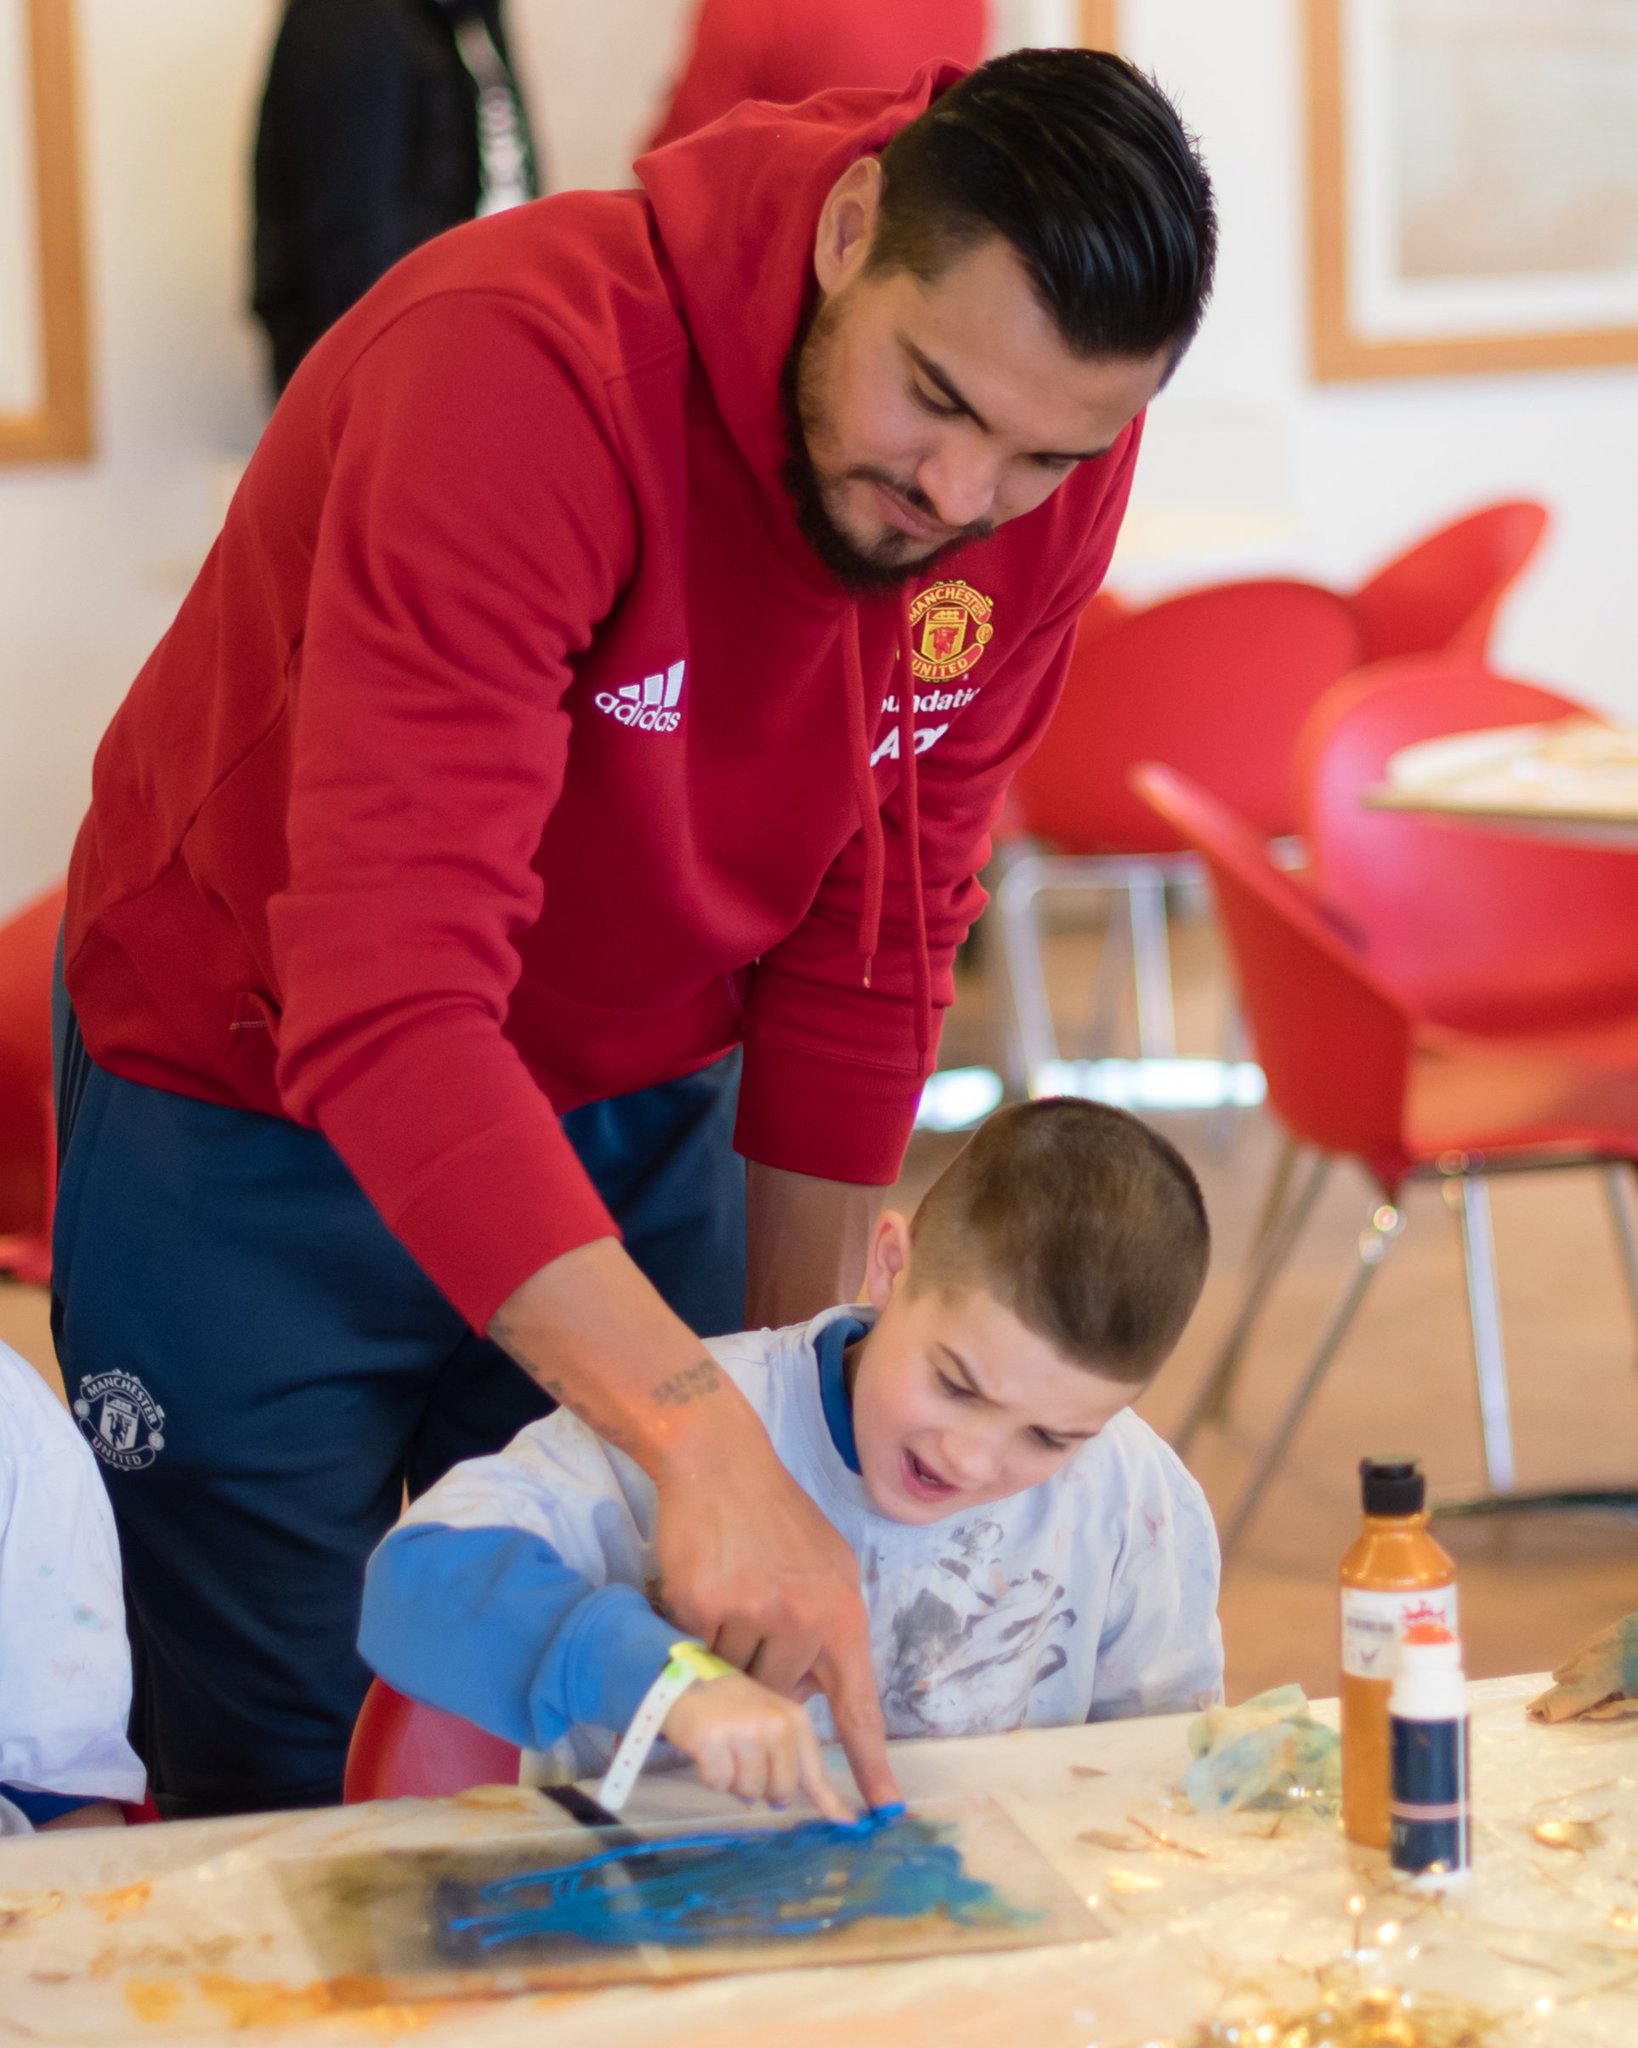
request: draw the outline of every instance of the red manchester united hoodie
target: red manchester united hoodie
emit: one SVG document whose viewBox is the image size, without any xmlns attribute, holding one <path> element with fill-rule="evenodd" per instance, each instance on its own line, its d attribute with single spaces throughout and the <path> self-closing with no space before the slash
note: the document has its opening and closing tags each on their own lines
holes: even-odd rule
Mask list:
<svg viewBox="0 0 1638 2048">
<path fill-rule="evenodd" d="M 839 92 L 795 110 L 755 107 L 643 161 L 639 192 L 563 194 L 455 231 L 402 261 L 311 353 L 268 426 L 199 578 L 104 738 L 70 879 L 68 983 L 92 1058 L 133 1081 L 298 1120 L 323 1131 L 411 1254 L 477 1327 L 532 1270 L 612 1227 L 557 1121 L 572 1105 L 680 1075 L 744 1044 L 738 1146 L 753 1159 L 826 1178 L 883 1184 L 896 1174 L 957 944 L 983 900 L 974 879 L 1000 793 L 1050 715 L 1077 615 L 1103 576 L 1129 485 L 1137 425 L 1036 509 L 881 598 L 854 602 L 800 539 L 784 488 L 780 369 L 811 292 L 811 243 L 822 197 L 850 160 L 878 148 L 956 75 L 944 69 L 901 94 Z"/>
</svg>

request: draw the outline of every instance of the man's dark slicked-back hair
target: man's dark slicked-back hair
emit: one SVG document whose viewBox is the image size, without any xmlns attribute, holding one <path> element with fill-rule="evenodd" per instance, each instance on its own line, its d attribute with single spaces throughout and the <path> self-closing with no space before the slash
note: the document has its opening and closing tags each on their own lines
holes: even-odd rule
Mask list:
<svg viewBox="0 0 1638 2048">
<path fill-rule="evenodd" d="M 875 272 L 905 270 L 928 284 L 993 232 L 1014 247 L 1040 301 L 1071 352 L 1086 359 L 1139 358 L 1167 351 L 1174 367 L 1198 329 L 1212 287 L 1217 228 L 1210 179 L 1174 108 L 1153 82 L 1117 56 L 1083 49 L 1026 49 L 992 60 L 959 80 L 891 140 L 882 153 L 883 198 L 867 268 Z"/>
<path fill-rule="evenodd" d="M 1209 1227 L 1198 1182 L 1177 1149 L 1138 1118 L 1106 1105 L 1067 1098 L 1048 1098 L 1002 1110 L 988 1120 L 922 1199 L 912 1223 L 912 1287 L 952 1295 L 982 1288 L 1063 1356 L 1120 1383 L 1147 1382 L 1172 1350 L 1199 1298 L 1209 1257 Z"/>
</svg>

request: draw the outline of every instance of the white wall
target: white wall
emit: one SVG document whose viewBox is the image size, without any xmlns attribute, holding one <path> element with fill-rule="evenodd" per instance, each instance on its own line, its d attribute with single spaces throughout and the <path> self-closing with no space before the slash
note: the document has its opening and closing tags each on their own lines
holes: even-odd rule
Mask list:
<svg viewBox="0 0 1638 2048">
<path fill-rule="evenodd" d="M 553 187 L 629 184 L 629 165 L 651 131 L 676 69 L 695 0 L 507 0 L 508 21 L 532 115 L 542 132 Z"/>
<path fill-rule="evenodd" d="M 1445 512 L 1503 490 L 1539 492 L 1559 515 L 1548 553 L 1503 623 L 1504 658 L 1638 718 L 1638 579 L 1630 569 L 1629 477 L 1638 465 L 1638 371 L 1314 387 L 1305 382 L 1297 0 L 1123 0 L 1128 49 L 1175 90 L 1202 138 L 1220 187 L 1225 223 L 1221 291 L 1203 337 L 1156 411 L 1120 580 L 1136 590 L 1274 563 L 1348 576 Z M 0 912 L 61 870 L 83 804 L 94 741 L 209 543 L 232 467 L 250 447 L 263 415 L 261 352 L 244 310 L 248 146 L 278 0 L 78 0 L 98 454 L 88 466 L 0 467 Z M 510 0 L 521 61 L 558 184 L 618 182 L 674 63 L 688 0 Z M 1004 31 L 1049 28 L 1064 0 L 1005 0 Z"/>
<path fill-rule="evenodd" d="M 249 447 L 260 422 L 259 356 L 242 305 L 247 292 L 244 238 L 249 138 L 259 64 L 276 0 L 78 0 L 82 177 L 89 276 L 96 458 L 86 465 L 0 466 L 0 911 L 48 881 L 62 868 L 84 799 L 94 742 L 148 648 L 161 633 L 209 536 L 219 498 L 216 467 L 225 451 Z"/>
</svg>

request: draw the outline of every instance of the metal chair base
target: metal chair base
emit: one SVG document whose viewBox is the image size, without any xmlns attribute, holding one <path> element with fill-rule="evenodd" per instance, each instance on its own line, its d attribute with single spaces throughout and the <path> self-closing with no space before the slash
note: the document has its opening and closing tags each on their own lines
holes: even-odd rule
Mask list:
<svg viewBox="0 0 1638 2048">
<path fill-rule="evenodd" d="M 1582 1155 L 1530 1157 L 1495 1163 L 1453 1154 L 1411 1176 L 1439 1181 L 1460 1225 L 1473 1362 L 1488 1492 L 1443 1503 L 1438 1512 L 1456 1515 L 1549 1512 L 1556 1508 L 1638 1513 L 1638 1490 L 1619 1486 L 1522 1491 L 1517 1485 L 1487 1178 L 1494 1173 L 1602 1165 L 1629 1290 L 1638 1311 L 1638 1245 L 1633 1234 L 1631 1163 Z M 1320 1386 L 1403 1219 L 1392 1202 L 1379 1202 L 1357 1244 L 1357 1264 L 1220 1530 L 1220 1545 L 1225 1561 L 1235 1552 L 1299 1423 Z M 1301 1233 L 1332 1161 L 1318 1154 L 1294 1197 L 1280 1212 L 1266 1215 L 1240 1309 L 1172 1441 L 1183 1456 L 1203 1423 L 1222 1419 L 1238 1364 L 1258 1315 Z"/>
<path fill-rule="evenodd" d="M 1165 904 L 1165 885 L 1202 872 L 1193 854 L 1142 856 L 1060 856 L 1026 853 L 1011 859 L 993 894 L 1012 1025 L 1010 1037 L 1016 1069 L 1009 1077 L 1019 1092 L 1027 1092 L 1028 1077 L 1059 1054 L 1041 958 L 1038 898 L 1047 891 L 1090 890 L 1114 894 L 1116 906 L 1099 970 L 1094 1010 L 1101 1030 L 1108 1030 L 1114 1006 L 1112 968 L 1129 953 L 1137 1010 L 1139 1052 L 1143 1057 L 1166 1058 L 1175 1054 L 1176 1037 Z"/>
<path fill-rule="evenodd" d="M 1430 1504 L 1435 1519 L 1458 1520 L 1497 1516 L 1530 1516 L 1572 1512 L 1603 1513 L 1638 1516 L 1638 1486 L 1612 1484 L 1608 1486 L 1580 1486 L 1538 1489 L 1516 1489 L 1509 1492 L 1435 1498 Z"/>
</svg>

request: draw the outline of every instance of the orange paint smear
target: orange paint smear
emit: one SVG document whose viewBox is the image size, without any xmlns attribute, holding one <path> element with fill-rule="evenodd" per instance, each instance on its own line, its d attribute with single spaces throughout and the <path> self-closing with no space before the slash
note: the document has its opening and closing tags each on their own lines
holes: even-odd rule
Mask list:
<svg viewBox="0 0 1638 2048">
<path fill-rule="evenodd" d="M 146 1906 L 151 1898 L 152 1884 L 147 1881 L 139 1881 L 102 1893 L 89 1893 L 85 1895 L 85 1904 L 92 1910 L 101 1913 L 105 1920 L 111 1923 Z"/>
<path fill-rule="evenodd" d="M 202 1973 L 196 1980 L 200 1993 L 237 2029 L 346 2015 L 362 2031 L 388 2038 L 425 2028 L 465 2002 L 447 1999 L 413 2003 L 389 2002 L 384 1981 L 372 1976 L 341 1976 L 293 1986 L 274 1980 L 253 1981 L 216 1973 Z"/>
<path fill-rule="evenodd" d="M 162 2023 L 172 2017 L 183 1998 L 182 1988 L 172 1981 L 130 1980 L 121 1987 L 126 2000 L 135 2017 L 146 2023 Z"/>
<path fill-rule="evenodd" d="M 357 2032 L 390 2040 L 428 2027 L 450 2015 L 471 2010 L 473 2005 L 514 1995 L 503 1993 L 389 2003 L 386 1979 L 365 1975 L 340 1976 L 295 1986 L 272 1980 L 256 1981 L 207 1972 L 196 1979 L 200 1992 L 236 2029 L 318 2019 L 336 2019 Z M 589 1994 L 577 1991 L 536 1995 L 528 2002 L 540 2009 L 559 2009 L 582 2002 Z"/>
</svg>

